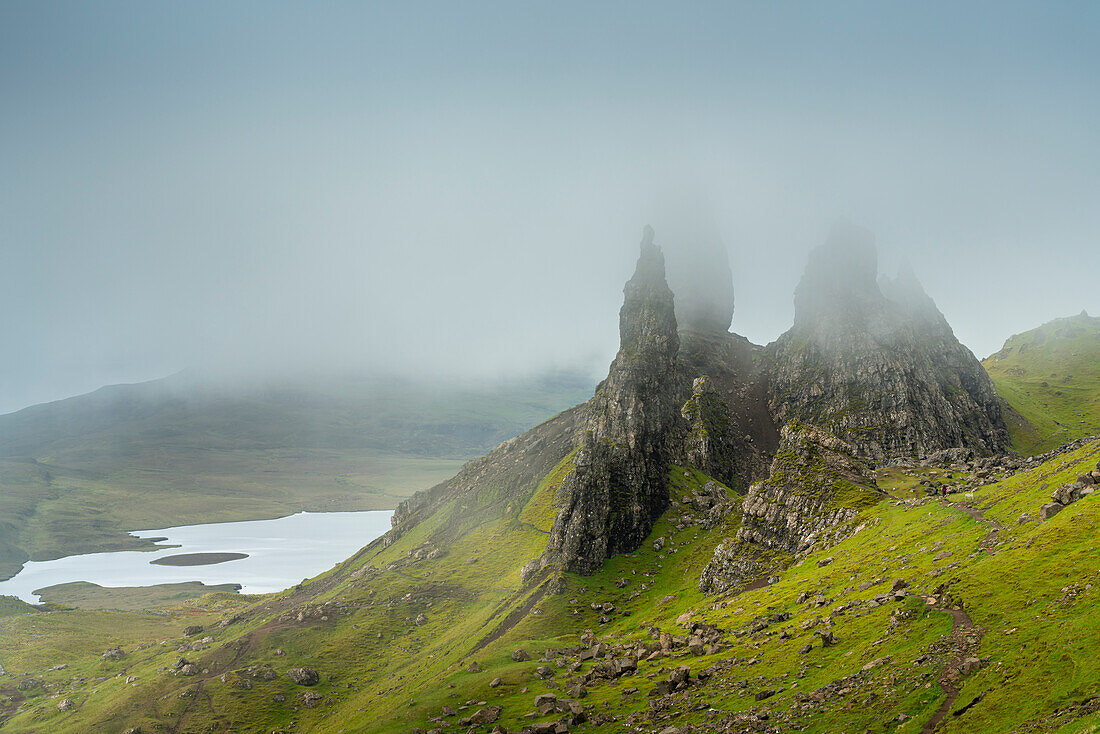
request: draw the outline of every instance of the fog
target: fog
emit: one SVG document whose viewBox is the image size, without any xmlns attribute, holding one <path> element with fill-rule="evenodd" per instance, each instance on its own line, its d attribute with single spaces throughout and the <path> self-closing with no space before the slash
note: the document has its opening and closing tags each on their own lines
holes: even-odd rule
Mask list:
<svg viewBox="0 0 1100 734">
<path fill-rule="evenodd" d="M 775 339 L 793 320 L 793 291 L 808 253 L 842 219 L 874 230 L 885 273 L 907 260 L 962 341 L 981 358 L 998 349 L 1005 338 L 1058 316 L 1100 311 L 1100 145 L 1097 140 L 1100 7 L 1092 4 L 931 3 L 907 8 L 872 3 L 701 5 L 614 3 L 491 4 L 73 3 L 7 2 L 0 7 L 0 413 L 119 382 L 156 378 L 185 368 L 260 380 L 309 371 L 364 369 L 415 375 L 505 376 L 554 368 L 604 372 L 617 346 L 617 311 L 647 222 L 668 251 L 687 241 L 727 248 L 736 300 L 732 329 L 761 344 Z"/>
</svg>

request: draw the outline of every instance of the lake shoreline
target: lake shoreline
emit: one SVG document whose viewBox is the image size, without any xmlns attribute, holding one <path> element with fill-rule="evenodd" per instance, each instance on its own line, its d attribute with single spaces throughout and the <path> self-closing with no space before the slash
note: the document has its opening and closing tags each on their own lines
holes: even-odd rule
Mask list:
<svg viewBox="0 0 1100 734">
<path fill-rule="evenodd" d="M 74 555 L 48 561 L 29 561 L 17 575 L 0 583 L 0 595 L 10 595 L 32 604 L 42 603 L 35 589 L 79 582 L 110 588 L 136 588 L 193 582 L 209 585 L 239 584 L 244 594 L 261 594 L 285 590 L 340 563 L 389 530 L 392 510 L 368 510 L 344 512 L 298 513 L 270 520 L 210 523 L 133 531 L 131 537 L 148 543 L 154 538 L 167 541 L 149 548 Z"/>
</svg>

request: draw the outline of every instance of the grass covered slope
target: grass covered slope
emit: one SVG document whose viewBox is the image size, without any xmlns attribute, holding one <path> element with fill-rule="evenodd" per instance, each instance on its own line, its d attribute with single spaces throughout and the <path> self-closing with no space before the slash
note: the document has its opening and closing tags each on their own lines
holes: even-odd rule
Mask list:
<svg viewBox="0 0 1100 734">
<path fill-rule="evenodd" d="M 993 380 L 998 393 L 1019 415 L 1007 417 L 1014 448 L 1025 454 L 1041 453 L 1076 438 L 1100 434 L 1100 319 L 1083 313 L 1076 316 L 1057 319 L 1030 331 L 1010 337 L 1001 350 L 983 361 L 983 365 Z"/>
<path fill-rule="evenodd" d="M 362 380 L 347 378 L 248 392 L 211 387 L 179 377 L 151 383 L 110 387 L 84 396 L 0 416 L 0 579 L 14 575 L 26 560 L 45 560 L 78 553 L 151 547 L 127 534 L 129 530 L 205 522 L 274 518 L 300 511 L 390 509 L 418 490 L 435 485 L 456 473 L 464 459 L 478 454 L 588 396 L 588 381 L 568 375 L 499 383 L 428 385 L 406 380 Z"/>
<path fill-rule="evenodd" d="M 945 732 L 1079 731 L 1093 720 L 1100 689 L 1100 667 L 1093 653 L 1100 641 L 1100 550 L 1093 541 L 1100 518 L 1100 499 L 1092 494 L 1041 524 L 1033 519 L 1054 488 L 1098 464 L 1099 441 L 967 494 L 928 500 L 911 491 L 914 480 L 896 468 L 882 485 L 898 497 L 862 508 L 845 541 L 802 557 L 769 584 L 704 597 L 697 580 L 717 543 L 736 534 L 741 519 L 736 495 L 719 523 L 693 506 L 708 477 L 680 466 L 671 468 L 672 505 L 638 552 L 613 558 L 593 577 L 547 575 L 521 584 L 518 569 L 546 543 L 542 528 L 572 459 L 567 427 L 550 423 L 521 446 L 504 446 L 470 467 L 412 516 L 402 531 L 379 540 L 334 570 L 288 591 L 252 603 L 215 594 L 177 607 L 170 618 L 88 612 L 25 614 L 0 619 L 0 698 L 8 701 L 4 731 L 121 731 L 129 727 L 180 732 L 232 731 L 407 732 L 414 728 L 487 732 L 490 726 L 458 722 L 480 710 L 511 732 L 536 723 L 569 719 L 569 731 L 654 731 L 690 723 L 699 731 L 919 732 L 937 715 Z M 546 693 L 577 704 L 578 711 L 537 711 L 534 697 Z M 319 671 L 317 685 L 297 686 L 285 673 L 301 665 Z M 533 446 L 544 447 L 537 461 L 517 468 L 514 459 Z M 123 660 L 100 660 L 103 649 L 116 643 L 124 648 Z M 178 671 L 180 655 L 196 665 L 191 676 Z M 184 624 L 204 624 L 200 635 L 183 637 Z M 26 677 L 42 681 L 39 688 L 18 689 Z M 676 685 L 681 665 L 689 669 L 686 685 Z"/>
</svg>

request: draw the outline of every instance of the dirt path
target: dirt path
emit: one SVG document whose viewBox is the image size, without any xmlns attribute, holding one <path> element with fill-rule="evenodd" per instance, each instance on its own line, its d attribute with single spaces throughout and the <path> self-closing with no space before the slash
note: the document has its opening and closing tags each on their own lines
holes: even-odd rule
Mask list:
<svg viewBox="0 0 1100 734">
<path fill-rule="evenodd" d="M 990 530 L 984 538 L 978 543 L 978 550 L 984 550 L 992 555 L 997 542 L 998 534 L 1004 527 L 996 520 L 985 518 L 984 511 L 969 506 L 954 502 L 946 497 L 940 497 L 940 504 L 944 506 L 950 506 L 964 511 L 976 521 L 990 526 Z"/>
<path fill-rule="evenodd" d="M 963 610 L 940 606 L 937 598 L 932 596 L 922 596 L 929 608 L 938 611 L 945 611 L 951 614 L 953 622 L 951 634 L 952 657 L 940 672 L 938 682 L 946 695 L 945 700 L 922 729 L 922 734 L 932 734 L 950 711 L 957 698 L 959 690 L 960 669 L 964 661 L 977 646 L 981 633 L 974 625 L 968 614 Z"/>
</svg>

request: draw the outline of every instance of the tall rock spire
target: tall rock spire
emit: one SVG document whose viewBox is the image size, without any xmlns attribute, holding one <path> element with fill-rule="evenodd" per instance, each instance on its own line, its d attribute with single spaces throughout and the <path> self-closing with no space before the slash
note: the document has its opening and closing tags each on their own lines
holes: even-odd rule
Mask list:
<svg viewBox="0 0 1100 734">
<path fill-rule="evenodd" d="M 573 473 L 563 485 L 559 498 L 561 509 L 553 525 L 546 551 L 539 564 L 555 563 L 569 571 L 590 575 L 600 570 L 604 560 L 614 554 L 633 551 L 644 541 L 654 523 L 668 506 L 669 437 L 681 417 L 673 398 L 679 345 L 673 295 L 666 282 L 663 252 L 653 243 L 653 230 L 646 226 L 635 272 L 624 288 L 624 301 L 620 313 L 620 348 L 607 376 L 589 405 L 588 418 L 582 428 Z"/>
</svg>

